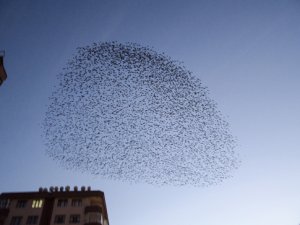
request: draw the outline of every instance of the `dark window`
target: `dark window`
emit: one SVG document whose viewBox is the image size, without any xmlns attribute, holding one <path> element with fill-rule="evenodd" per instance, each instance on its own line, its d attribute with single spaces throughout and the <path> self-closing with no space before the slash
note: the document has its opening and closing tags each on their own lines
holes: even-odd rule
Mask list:
<svg viewBox="0 0 300 225">
<path fill-rule="evenodd" d="M 13 216 L 11 220 L 10 225 L 20 225 L 21 223 L 22 217 L 20 216 Z"/>
<path fill-rule="evenodd" d="M 68 201 L 68 199 L 59 199 L 57 203 L 57 207 L 67 207 Z"/>
<path fill-rule="evenodd" d="M 82 200 L 80 199 L 72 199 L 71 205 L 77 207 L 82 205 Z"/>
<path fill-rule="evenodd" d="M 54 223 L 57 224 L 64 224 L 65 222 L 65 215 L 56 215 L 55 218 Z"/>
<path fill-rule="evenodd" d="M 70 218 L 69 223 L 75 223 L 73 224 L 80 223 L 80 215 L 70 215 Z"/>
<path fill-rule="evenodd" d="M 25 208 L 26 206 L 27 200 L 18 200 L 16 206 L 16 208 Z"/>
<path fill-rule="evenodd" d="M 28 216 L 26 224 L 30 225 L 37 224 L 38 220 L 38 216 Z"/>
<path fill-rule="evenodd" d="M 0 208 L 8 208 L 9 204 L 9 200 L 7 199 L 0 199 Z"/>
</svg>

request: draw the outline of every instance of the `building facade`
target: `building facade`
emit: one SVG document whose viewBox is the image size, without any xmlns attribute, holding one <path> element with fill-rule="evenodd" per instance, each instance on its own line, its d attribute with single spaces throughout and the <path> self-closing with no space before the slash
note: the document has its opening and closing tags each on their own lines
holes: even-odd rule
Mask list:
<svg viewBox="0 0 300 225">
<path fill-rule="evenodd" d="M 104 193 L 101 191 L 91 190 L 90 186 L 87 188 L 83 187 L 79 190 L 76 186 L 71 192 L 70 187 L 50 187 L 50 189 L 45 188 L 41 188 L 36 192 L 4 193 L 0 194 L 0 225 L 55 225 L 59 224 L 72 225 L 109 225 L 108 217 Z"/>
<path fill-rule="evenodd" d="M 0 87 L 1 85 L 4 81 L 5 80 L 7 79 L 7 75 L 4 67 L 4 61 L 3 63 L 4 59 L 4 51 L 0 51 Z"/>
</svg>

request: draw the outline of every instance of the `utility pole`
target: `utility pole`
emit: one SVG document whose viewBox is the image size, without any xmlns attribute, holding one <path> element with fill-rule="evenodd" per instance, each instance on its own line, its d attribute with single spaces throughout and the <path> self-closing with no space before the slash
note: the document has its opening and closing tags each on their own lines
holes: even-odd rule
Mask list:
<svg viewBox="0 0 300 225">
<path fill-rule="evenodd" d="M 4 61 L 5 51 L 0 51 L 0 87 L 4 81 L 5 80 L 7 79 L 7 75 L 4 67 Z"/>
</svg>

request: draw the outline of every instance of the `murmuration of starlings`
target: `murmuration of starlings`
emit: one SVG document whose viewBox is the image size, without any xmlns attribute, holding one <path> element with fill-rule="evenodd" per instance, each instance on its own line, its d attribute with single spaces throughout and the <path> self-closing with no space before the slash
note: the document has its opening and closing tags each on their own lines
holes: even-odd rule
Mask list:
<svg viewBox="0 0 300 225">
<path fill-rule="evenodd" d="M 164 53 L 159 53 L 152 48 L 133 43 L 101 42 L 84 47 L 79 47 L 75 53 L 58 76 L 58 85 L 50 97 L 42 128 L 47 154 L 66 168 L 98 175 L 102 178 L 135 183 L 146 183 L 156 185 L 176 185 L 207 186 L 217 184 L 232 176 L 232 172 L 239 166 L 239 158 L 236 150 L 236 142 L 223 115 L 218 109 L 215 101 L 210 98 L 206 87 L 202 85 L 201 81 L 196 77 L 179 62 L 172 59 Z"/>
</svg>

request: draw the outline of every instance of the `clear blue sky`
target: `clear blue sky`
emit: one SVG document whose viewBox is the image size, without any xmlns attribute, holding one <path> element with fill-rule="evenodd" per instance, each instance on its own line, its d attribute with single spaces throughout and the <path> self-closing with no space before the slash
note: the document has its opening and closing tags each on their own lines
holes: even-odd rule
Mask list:
<svg viewBox="0 0 300 225">
<path fill-rule="evenodd" d="M 136 0 L 36 1 L 0 0 L 0 49 L 6 49 L 5 64 L 9 79 L 0 87 L 0 192 L 37 190 L 41 186 L 48 187 L 52 185 L 90 185 L 105 192 L 111 225 L 179 225 L 183 224 L 192 225 L 296 225 L 300 223 L 300 87 L 300 0 L 283 1 L 241 1 L 203 1 L 151 0 L 140 1 Z M 155 50 L 165 53 L 175 59 L 179 60 L 208 86 L 212 98 L 217 101 L 220 109 L 230 122 L 232 131 L 238 141 L 237 151 L 241 154 L 242 164 L 232 178 L 217 186 L 207 188 L 137 185 L 111 181 L 87 174 L 64 170 L 44 154 L 45 150 L 41 136 L 41 123 L 44 117 L 49 97 L 57 81 L 56 76 L 77 47 L 100 41 L 113 41 L 125 42 L 136 42 L 143 45 L 153 46 Z"/>
</svg>

